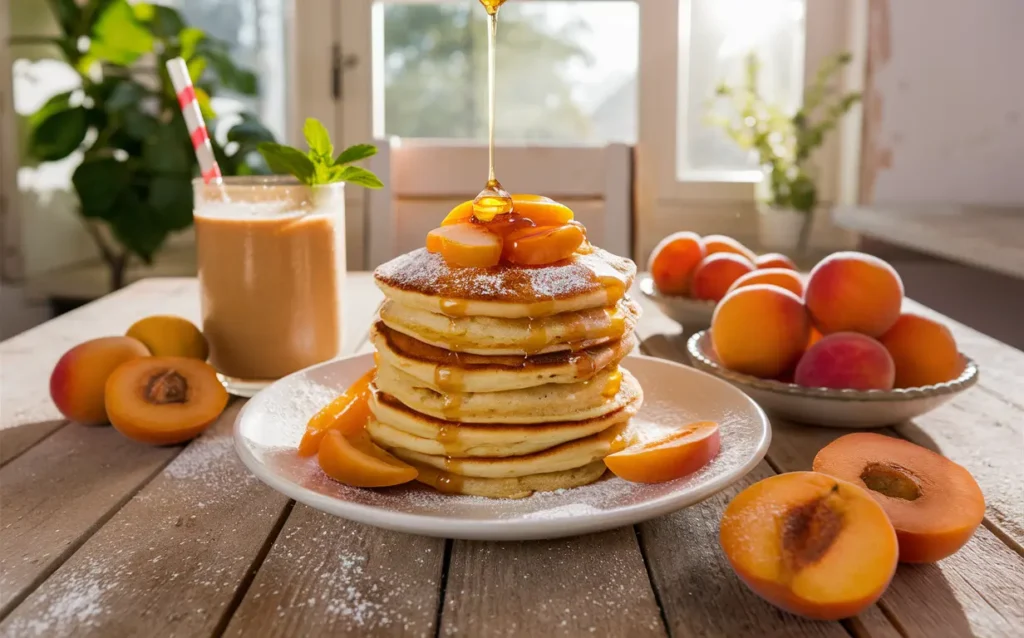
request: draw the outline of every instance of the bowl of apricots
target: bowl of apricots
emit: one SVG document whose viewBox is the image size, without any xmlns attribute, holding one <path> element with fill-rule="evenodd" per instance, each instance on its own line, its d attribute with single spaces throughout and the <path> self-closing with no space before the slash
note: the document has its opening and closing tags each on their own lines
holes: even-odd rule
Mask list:
<svg viewBox="0 0 1024 638">
<path fill-rule="evenodd" d="M 686 347 L 692 364 L 740 387 L 767 411 L 796 422 L 834 427 L 857 428 L 881 427 L 921 416 L 977 382 L 978 366 L 959 350 L 951 331 L 943 324 L 923 315 L 903 311 L 904 289 L 898 273 L 887 263 L 874 256 L 850 251 L 831 254 L 816 265 L 806 280 L 781 268 L 753 271 L 736 279 L 714 310 L 710 329 L 691 336 Z"/>
<path fill-rule="evenodd" d="M 641 278 L 640 287 L 643 294 L 657 304 L 664 313 L 688 329 L 699 330 L 709 326 L 717 304 L 740 278 L 753 276 L 757 272 L 762 276 L 769 270 L 769 279 L 800 278 L 793 260 L 779 253 L 757 254 L 733 238 L 722 235 L 709 235 L 702 237 L 694 232 L 682 231 L 667 236 L 653 250 L 648 262 L 650 274 Z M 788 271 L 782 275 L 774 274 L 781 270 Z"/>
<path fill-rule="evenodd" d="M 207 363 L 208 345 L 200 330 L 187 320 L 177 316 L 161 315 L 144 318 L 132 325 L 124 336 L 101 337 L 84 342 L 67 351 L 58 361 L 50 377 L 50 394 L 55 406 L 70 421 L 85 425 L 110 424 L 123 435 L 139 442 L 156 445 L 171 445 L 185 442 L 197 436 L 213 423 L 226 407 L 229 398 L 213 367 Z"/>
</svg>

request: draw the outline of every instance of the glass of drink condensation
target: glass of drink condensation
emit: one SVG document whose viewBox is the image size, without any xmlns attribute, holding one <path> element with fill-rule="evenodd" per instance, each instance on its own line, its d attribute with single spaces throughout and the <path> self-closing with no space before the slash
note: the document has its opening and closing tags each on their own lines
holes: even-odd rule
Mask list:
<svg viewBox="0 0 1024 638">
<path fill-rule="evenodd" d="M 210 345 L 210 361 L 229 393 L 250 397 L 275 380 L 304 368 L 339 356 L 342 348 L 342 292 L 346 271 L 344 182 L 309 187 L 288 176 L 225 177 L 221 184 L 204 184 L 201 179 L 194 180 L 194 213 L 203 331 Z"/>
</svg>

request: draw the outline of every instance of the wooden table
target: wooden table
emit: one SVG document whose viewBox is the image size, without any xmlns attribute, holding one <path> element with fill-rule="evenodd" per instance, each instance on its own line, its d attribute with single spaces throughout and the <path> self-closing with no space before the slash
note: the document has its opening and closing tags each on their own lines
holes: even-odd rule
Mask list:
<svg viewBox="0 0 1024 638">
<path fill-rule="evenodd" d="M 777 472 L 808 469 L 816 451 L 842 432 L 774 422 L 774 438 L 767 458 L 746 479 L 699 505 L 646 523 L 586 537 L 521 543 L 455 541 L 391 533 L 332 517 L 283 497 L 250 476 L 233 452 L 229 428 L 242 402 L 236 399 L 210 430 L 189 445 L 159 448 L 133 443 L 107 427 L 85 427 L 64 422 L 49 400 L 46 381 L 55 362 L 65 350 L 84 339 L 123 332 L 135 319 L 158 312 L 198 318 L 197 284 L 191 279 L 149 279 L 2 343 L 0 455 L 0 636 L 313 636 L 317 635 L 728 636 L 1024 636 L 1024 501 L 1021 464 L 1024 458 L 1024 354 L 958 324 L 950 323 L 962 347 L 982 368 L 980 385 L 929 416 L 885 431 L 933 448 L 971 469 L 988 501 L 988 517 L 965 549 L 936 565 L 902 566 L 880 603 L 844 622 L 810 622 L 778 611 L 748 591 L 729 568 L 716 540 L 720 514 L 730 498 L 748 484 Z M 348 352 L 368 351 L 367 329 L 380 295 L 365 273 L 348 278 L 346 336 Z M 683 361 L 685 344 L 677 326 L 648 304 L 639 328 L 644 353 Z"/>
</svg>

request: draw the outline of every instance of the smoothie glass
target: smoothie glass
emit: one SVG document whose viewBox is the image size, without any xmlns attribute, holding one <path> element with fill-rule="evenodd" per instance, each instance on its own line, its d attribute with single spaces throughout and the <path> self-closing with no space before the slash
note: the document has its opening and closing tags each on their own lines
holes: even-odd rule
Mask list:
<svg viewBox="0 0 1024 638">
<path fill-rule="evenodd" d="M 285 375 L 338 356 L 342 347 L 342 291 L 346 271 L 344 183 L 309 187 L 288 176 L 225 177 L 222 184 L 204 184 L 200 178 L 193 181 L 194 213 L 203 331 L 210 345 L 210 360 L 229 393 L 248 397 Z"/>
</svg>

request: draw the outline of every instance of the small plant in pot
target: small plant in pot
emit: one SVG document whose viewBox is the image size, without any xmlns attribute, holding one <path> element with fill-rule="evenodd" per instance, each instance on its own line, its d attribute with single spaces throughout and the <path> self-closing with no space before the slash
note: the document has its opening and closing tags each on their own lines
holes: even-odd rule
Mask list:
<svg viewBox="0 0 1024 638">
<path fill-rule="evenodd" d="M 730 100 L 734 112 L 732 117 L 719 114 L 709 114 L 709 121 L 723 130 L 740 148 L 755 154 L 765 175 L 761 183 L 760 222 L 761 242 L 765 247 L 802 252 L 806 250 L 814 211 L 818 201 L 818 191 L 814 173 L 809 161 L 813 152 L 821 146 L 827 134 L 836 127 L 841 119 L 862 98 L 859 92 L 841 93 L 836 85 L 840 71 L 853 59 L 849 53 L 841 53 L 824 60 L 819 67 L 811 84 L 804 92 L 802 105 L 795 113 L 789 114 L 779 104 L 769 103 L 761 94 L 758 81 L 760 62 L 755 53 L 746 57 L 744 82 L 742 86 L 718 85 L 715 94 L 716 100 Z"/>
</svg>

